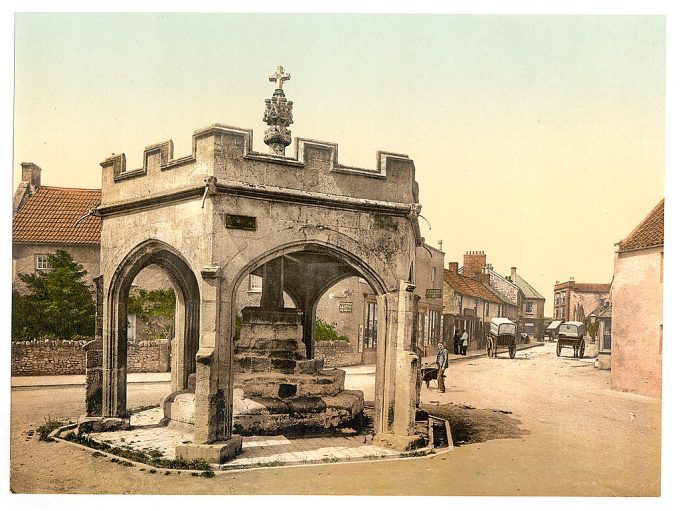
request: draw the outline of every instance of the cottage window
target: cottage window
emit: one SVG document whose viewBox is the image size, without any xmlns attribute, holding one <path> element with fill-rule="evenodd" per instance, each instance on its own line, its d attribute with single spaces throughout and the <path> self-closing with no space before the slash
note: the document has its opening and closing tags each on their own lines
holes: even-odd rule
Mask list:
<svg viewBox="0 0 680 511">
<path fill-rule="evenodd" d="M 490 304 L 491 303 L 487 302 L 485 304 L 485 316 L 489 316 L 490 312 Z"/>
<path fill-rule="evenodd" d="M 434 283 L 436 279 L 436 267 L 432 267 L 431 276 L 431 282 Z"/>
<path fill-rule="evenodd" d="M 533 313 L 533 302 L 526 302 L 525 305 L 525 309 L 526 313 Z"/>
<path fill-rule="evenodd" d="M 377 326 L 378 322 L 377 317 L 377 306 L 376 302 L 367 302 L 366 305 L 365 316 L 364 339 L 364 347 L 369 348 L 376 348 L 377 344 Z"/>
<path fill-rule="evenodd" d="M 37 255 L 36 258 L 36 269 L 39 270 L 45 270 L 49 269 L 48 256 L 46 255 Z"/>
<path fill-rule="evenodd" d="M 252 274 L 249 275 L 249 280 L 248 291 L 251 292 L 261 292 L 262 290 L 262 278 L 256 275 Z"/>
</svg>

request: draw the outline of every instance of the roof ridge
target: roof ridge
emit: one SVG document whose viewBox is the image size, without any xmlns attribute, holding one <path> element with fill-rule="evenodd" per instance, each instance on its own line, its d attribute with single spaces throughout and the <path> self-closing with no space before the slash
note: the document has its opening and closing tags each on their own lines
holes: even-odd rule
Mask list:
<svg viewBox="0 0 680 511">
<path fill-rule="evenodd" d="M 41 185 L 38 189 L 36 193 L 40 191 L 41 189 L 58 190 L 81 191 L 88 191 L 97 192 L 101 193 L 101 188 L 96 188 L 94 189 L 90 188 L 68 187 L 60 187 L 44 185 Z"/>
</svg>

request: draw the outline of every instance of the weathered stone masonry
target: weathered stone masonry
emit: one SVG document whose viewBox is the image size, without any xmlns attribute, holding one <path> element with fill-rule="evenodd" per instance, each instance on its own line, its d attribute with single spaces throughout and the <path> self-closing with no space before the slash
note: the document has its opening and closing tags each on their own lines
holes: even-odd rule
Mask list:
<svg viewBox="0 0 680 511">
<path fill-rule="evenodd" d="M 12 342 L 11 357 L 11 376 L 64 375 L 70 375 L 85 374 L 86 364 L 86 356 L 83 347 L 88 341 L 32 341 Z M 168 372 L 170 368 L 169 345 L 168 340 L 150 340 L 131 344 L 128 348 L 128 373 Z"/>
<path fill-rule="evenodd" d="M 252 131 L 215 124 L 194 133 L 191 155 L 175 159 L 171 140 L 146 147 L 142 168 L 127 170 L 124 154 L 115 155 L 102 162 L 102 202 L 97 211 L 102 218 L 101 267 L 103 282 L 102 418 L 125 418 L 128 347 L 126 340 L 127 296 L 135 276 L 146 266 L 157 263 L 168 271 L 178 297 L 172 367 L 172 393 L 194 393 L 194 443 L 177 446 L 176 455 L 187 459 L 202 458 L 219 462 L 241 450 L 241 438 L 233 434 L 235 361 L 236 292 L 251 272 L 263 277 L 263 290 L 258 317 L 283 311 L 283 292 L 292 298 L 301 317 L 302 346 L 306 359 L 314 359 L 314 323 L 318 299 L 334 284 L 350 276 L 364 277 L 376 294 L 378 323 L 375 406 L 375 441 L 406 449 L 414 441 L 418 359 L 412 340 L 414 253 L 422 242 L 417 220 L 420 209 L 414 162 L 402 154 L 378 152 L 376 169 L 360 169 L 339 165 L 337 144 L 295 138 L 295 158 L 282 155 L 288 138 L 278 139 L 272 155 L 252 151 Z M 290 122 L 288 105 L 284 117 L 277 98 L 276 109 L 267 111 L 279 135 Z"/>
</svg>

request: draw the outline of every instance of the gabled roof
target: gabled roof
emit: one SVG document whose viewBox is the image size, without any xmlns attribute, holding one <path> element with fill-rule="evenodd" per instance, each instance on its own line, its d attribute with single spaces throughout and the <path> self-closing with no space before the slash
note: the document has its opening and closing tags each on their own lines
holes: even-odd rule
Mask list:
<svg viewBox="0 0 680 511">
<path fill-rule="evenodd" d="M 518 289 L 519 290 L 520 289 L 518 285 L 514 283 L 508 278 L 504 276 L 492 269 L 487 269 L 488 272 L 498 278 L 504 280 L 510 284 L 512 286 Z M 460 266 L 459 269 L 459 274 L 463 274 L 464 272 L 464 266 Z"/>
<path fill-rule="evenodd" d="M 484 285 L 490 292 L 496 296 L 498 300 L 507 305 L 517 307 L 517 304 L 511 300 L 510 300 L 505 297 L 497 290 L 492 287 L 492 286 L 484 284 Z"/>
<path fill-rule="evenodd" d="M 613 305 L 609 304 L 595 317 L 600 318 L 612 318 L 612 306 Z"/>
<path fill-rule="evenodd" d="M 54 243 L 77 244 L 100 244 L 101 221 L 98 217 L 88 216 L 83 218 L 92 208 L 101 203 L 101 190 L 50 187 L 42 186 L 34 193 L 26 198 L 13 218 L 13 243 Z"/>
<path fill-rule="evenodd" d="M 470 277 L 466 277 L 462 275 L 444 269 L 444 282 L 459 294 L 469 296 L 498 304 L 502 303 L 500 299 L 495 296 L 484 284 Z"/>
<path fill-rule="evenodd" d="M 665 199 L 662 199 L 648 215 L 635 228 L 625 239 L 620 242 L 618 248 L 619 252 L 646 248 L 663 245 L 664 243 L 664 205 Z"/>
<path fill-rule="evenodd" d="M 600 305 L 597 307 L 586 316 L 589 317 L 599 317 L 601 313 L 605 311 L 608 307 L 609 309 L 611 304 L 607 303 L 606 304 Z"/>
<path fill-rule="evenodd" d="M 541 299 L 545 300 L 545 298 L 534 288 L 525 280 L 518 274 L 515 274 L 515 278 L 514 283 L 518 286 L 525 296 L 526 298 L 533 299 Z"/>
</svg>

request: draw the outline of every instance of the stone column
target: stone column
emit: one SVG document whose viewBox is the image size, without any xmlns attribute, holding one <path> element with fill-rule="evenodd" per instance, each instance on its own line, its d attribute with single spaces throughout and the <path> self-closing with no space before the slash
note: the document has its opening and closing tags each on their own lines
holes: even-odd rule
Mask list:
<svg viewBox="0 0 680 511">
<path fill-rule="evenodd" d="M 103 350 L 102 363 L 102 417 L 125 417 L 127 412 L 126 408 L 127 344 L 127 304 L 120 299 L 120 294 L 112 297 L 113 303 L 105 303 L 103 309 L 103 339 L 102 346 Z M 110 319 L 109 314 L 113 315 Z"/>
<path fill-rule="evenodd" d="M 219 301 L 219 279 L 218 274 L 219 268 L 205 268 L 202 272 L 200 317 L 201 327 L 199 349 L 196 356 L 196 386 L 194 442 L 197 444 L 213 442 L 219 438 L 225 427 L 224 420 L 224 395 L 219 391 L 217 342 L 218 336 Z"/>
<path fill-rule="evenodd" d="M 95 340 L 86 344 L 83 348 L 85 352 L 86 362 L 86 416 L 91 417 L 97 417 L 102 416 L 103 357 L 102 349 L 103 327 L 103 276 L 100 275 L 93 280 L 95 287 Z"/>
<path fill-rule="evenodd" d="M 418 355 L 413 349 L 413 308 L 415 303 L 411 285 L 401 280 L 399 289 L 380 296 L 378 301 L 379 321 L 379 328 L 384 325 L 384 349 L 379 344 L 377 357 L 376 378 L 375 418 L 374 422 L 376 434 L 373 442 L 399 450 L 408 450 L 414 447 L 419 438 L 415 433 L 415 417 L 417 392 Z"/>
<path fill-rule="evenodd" d="M 199 349 L 196 358 L 196 378 L 194 428 L 194 443 L 176 446 L 176 457 L 188 460 L 204 459 L 212 463 L 221 463 L 241 451 L 242 437 L 232 435 L 233 405 L 233 323 L 231 303 L 223 279 L 219 274 L 219 267 L 206 267 L 201 272 L 202 276 L 200 314 L 201 333 Z"/>
<path fill-rule="evenodd" d="M 86 417 L 102 417 L 102 343 L 100 338 L 87 343 L 83 348 L 85 352 L 86 362 L 86 391 L 85 395 L 86 407 Z"/>
<path fill-rule="evenodd" d="M 310 299 L 306 299 L 303 312 L 303 339 L 305 346 L 307 359 L 314 359 L 314 338 L 316 322 L 316 308 L 318 301 L 312 303 Z"/>
<path fill-rule="evenodd" d="M 283 310 L 284 306 L 283 289 L 283 267 L 284 259 L 281 257 L 268 262 L 263 266 L 262 287 L 262 293 L 260 307 L 264 310 L 274 311 L 279 310 Z"/>
</svg>

